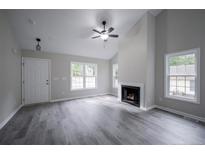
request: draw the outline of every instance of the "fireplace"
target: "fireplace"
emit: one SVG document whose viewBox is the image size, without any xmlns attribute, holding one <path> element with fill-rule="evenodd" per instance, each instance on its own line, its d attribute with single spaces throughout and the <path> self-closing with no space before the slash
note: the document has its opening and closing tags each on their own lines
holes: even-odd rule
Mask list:
<svg viewBox="0 0 205 154">
<path fill-rule="evenodd" d="M 121 101 L 129 103 L 138 107 L 140 107 L 140 87 L 130 86 L 122 85 L 121 88 Z"/>
</svg>

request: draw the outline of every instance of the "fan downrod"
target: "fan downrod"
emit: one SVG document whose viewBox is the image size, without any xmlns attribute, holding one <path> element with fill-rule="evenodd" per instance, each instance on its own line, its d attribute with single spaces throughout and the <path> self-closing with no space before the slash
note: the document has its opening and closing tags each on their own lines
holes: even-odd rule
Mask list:
<svg viewBox="0 0 205 154">
<path fill-rule="evenodd" d="M 102 23 L 105 27 L 106 24 L 106 21 L 102 21 Z"/>
</svg>

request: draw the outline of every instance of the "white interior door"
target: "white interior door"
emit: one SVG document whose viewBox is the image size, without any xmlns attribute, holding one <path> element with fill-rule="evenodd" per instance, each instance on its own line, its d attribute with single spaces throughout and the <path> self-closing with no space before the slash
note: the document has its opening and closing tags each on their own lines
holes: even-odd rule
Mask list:
<svg viewBox="0 0 205 154">
<path fill-rule="evenodd" d="M 49 100 L 49 87 L 50 79 L 49 81 L 50 76 L 49 69 L 49 60 L 45 59 L 29 58 L 24 58 L 24 98 L 25 104 L 37 103 L 44 102 L 48 102 Z"/>
</svg>

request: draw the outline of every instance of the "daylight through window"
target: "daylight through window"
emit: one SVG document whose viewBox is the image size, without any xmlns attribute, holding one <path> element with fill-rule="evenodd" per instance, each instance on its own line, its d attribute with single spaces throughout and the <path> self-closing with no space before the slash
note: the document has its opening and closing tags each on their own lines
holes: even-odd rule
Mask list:
<svg viewBox="0 0 205 154">
<path fill-rule="evenodd" d="M 72 90 L 83 89 L 96 88 L 97 69 L 97 65 L 95 64 L 87 64 L 74 62 L 72 63 L 71 64 L 71 88 Z"/>
<path fill-rule="evenodd" d="M 113 88 L 118 88 L 118 64 L 113 64 L 113 75 L 112 73 L 113 77 L 112 75 L 113 79 Z"/>
<path fill-rule="evenodd" d="M 191 50 L 193 51 L 181 52 L 183 53 L 170 54 L 166 56 L 166 96 L 171 97 L 185 99 L 193 101 L 197 101 L 197 93 L 198 89 L 197 84 L 198 82 L 197 69 L 199 66 L 197 65 L 198 57 L 197 50 Z"/>
</svg>

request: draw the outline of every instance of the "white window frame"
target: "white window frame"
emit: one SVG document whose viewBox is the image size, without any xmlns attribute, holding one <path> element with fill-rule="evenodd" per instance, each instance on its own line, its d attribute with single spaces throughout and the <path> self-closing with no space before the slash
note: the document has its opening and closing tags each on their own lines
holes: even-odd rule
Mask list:
<svg viewBox="0 0 205 154">
<path fill-rule="evenodd" d="M 165 77 L 164 82 L 165 80 L 164 87 L 164 97 L 170 99 L 178 100 L 182 101 L 187 102 L 198 104 L 200 104 L 200 48 L 194 48 L 196 49 L 192 49 L 178 52 L 174 53 L 166 54 L 164 59 L 165 61 L 165 72 Z M 184 97 L 176 96 L 170 96 L 169 93 L 168 75 L 168 58 L 174 56 L 180 56 L 185 55 L 188 54 L 195 54 L 196 58 L 196 63 L 195 67 L 196 73 L 196 80 L 195 87 L 196 99 L 189 99 Z"/>
<path fill-rule="evenodd" d="M 115 80 L 113 75 L 114 67 L 116 64 L 118 69 L 118 64 L 116 63 L 114 64 L 112 64 L 112 87 L 117 89 L 119 85 L 119 82 L 117 86 L 115 84 L 114 80 Z M 119 75 L 119 72 L 118 73 Z M 118 79 L 118 81 L 119 81 L 119 80 Z"/>
<path fill-rule="evenodd" d="M 86 90 L 97 89 L 97 85 L 98 87 L 97 83 L 99 83 L 97 81 L 98 71 L 97 64 L 93 63 L 87 63 L 79 62 L 75 62 L 71 61 L 70 64 L 70 89 L 71 91 Z M 72 86 L 72 64 L 82 64 L 83 66 L 83 88 L 73 89 Z M 95 65 L 96 76 L 94 77 L 96 78 L 95 83 L 95 87 L 93 88 L 86 88 L 86 82 L 85 78 L 86 80 L 85 69 L 85 65 L 88 65 L 86 64 L 90 65 L 89 64 L 94 65 Z"/>
</svg>

